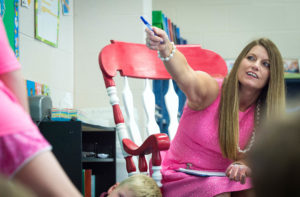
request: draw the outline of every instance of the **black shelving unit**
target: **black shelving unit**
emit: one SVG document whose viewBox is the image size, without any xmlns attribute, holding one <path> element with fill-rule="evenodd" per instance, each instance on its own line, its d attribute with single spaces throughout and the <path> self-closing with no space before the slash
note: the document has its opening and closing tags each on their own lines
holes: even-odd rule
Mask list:
<svg viewBox="0 0 300 197">
<path fill-rule="evenodd" d="M 39 129 L 44 136 L 52 145 L 54 154 L 65 171 L 78 190 L 82 192 L 82 169 L 91 169 L 94 176 L 95 174 L 95 180 L 96 196 L 100 196 L 101 193 L 108 190 L 110 186 L 116 183 L 116 155 L 115 132 L 115 128 L 109 128 L 85 124 L 79 121 L 50 121 L 48 122 L 41 122 L 39 125 Z M 87 157 L 83 157 L 82 151 L 108 154 L 108 158 Z"/>
<path fill-rule="evenodd" d="M 49 142 L 52 146 L 52 150 L 54 154 L 65 171 L 73 183 L 79 191 L 82 191 L 82 168 L 81 157 L 82 149 L 81 126 L 81 122 L 77 121 L 51 121 L 47 122 L 42 122 L 38 125 L 41 132 L 44 136 Z"/>
<path fill-rule="evenodd" d="M 95 186 L 96 190 L 95 192 L 96 196 L 100 196 L 101 193 L 108 190 L 110 186 L 114 185 L 116 182 L 116 159 L 115 128 L 109 128 L 97 126 L 82 124 L 82 151 L 87 152 L 91 152 L 95 153 L 95 156 L 89 157 L 82 157 L 82 163 L 83 169 L 92 169 L 92 174 L 95 175 Z M 109 154 L 107 158 L 98 158 L 97 155 L 101 153 Z"/>
<path fill-rule="evenodd" d="M 298 110 L 300 110 L 300 79 L 285 79 L 286 85 L 286 96 L 287 110 L 288 112 L 292 112 Z"/>
</svg>

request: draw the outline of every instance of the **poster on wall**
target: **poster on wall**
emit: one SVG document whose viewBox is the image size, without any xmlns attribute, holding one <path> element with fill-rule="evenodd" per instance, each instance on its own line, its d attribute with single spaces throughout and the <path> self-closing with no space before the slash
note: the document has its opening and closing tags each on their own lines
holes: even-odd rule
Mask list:
<svg viewBox="0 0 300 197">
<path fill-rule="evenodd" d="M 299 59 L 284 59 L 284 74 L 285 78 L 300 78 L 300 74 Z"/>
<path fill-rule="evenodd" d="M 60 0 L 35 0 L 35 38 L 43 42 L 52 46 L 56 47 L 58 46 L 58 42 L 59 20 L 59 14 Z"/>
<path fill-rule="evenodd" d="M 63 15 L 69 15 L 70 13 L 70 5 L 69 0 L 61 0 L 62 2 L 62 9 Z"/>
<path fill-rule="evenodd" d="M 11 47 L 15 53 L 16 57 L 19 57 L 19 14 L 18 10 L 19 8 L 19 0 L 0 0 L 0 13 L 3 20 L 4 25 L 6 30 L 7 36 L 9 40 Z"/>
<path fill-rule="evenodd" d="M 29 8 L 30 4 L 31 4 L 31 0 L 21 0 L 21 6 L 28 8 Z"/>
</svg>

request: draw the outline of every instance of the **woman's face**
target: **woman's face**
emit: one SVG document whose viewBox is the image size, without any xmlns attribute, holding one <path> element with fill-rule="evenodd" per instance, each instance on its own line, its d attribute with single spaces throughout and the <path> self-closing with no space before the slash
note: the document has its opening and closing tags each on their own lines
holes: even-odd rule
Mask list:
<svg viewBox="0 0 300 197">
<path fill-rule="evenodd" d="M 269 57 L 265 48 L 260 45 L 255 45 L 242 60 L 239 66 L 237 74 L 238 75 L 238 79 L 240 83 L 243 88 L 251 89 L 255 91 L 259 90 L 259 91 L 263 89 L 268 82 L 270 73 L 270 64 Z"/>
</svg>

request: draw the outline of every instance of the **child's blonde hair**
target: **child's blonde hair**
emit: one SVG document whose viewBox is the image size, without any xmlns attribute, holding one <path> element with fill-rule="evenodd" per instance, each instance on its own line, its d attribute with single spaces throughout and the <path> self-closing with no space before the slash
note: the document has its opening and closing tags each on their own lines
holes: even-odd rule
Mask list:
<svg viewBox="0 0 300 197">
<path fill-rule="evenodd" d="M 162 195 L 160 189 L 156 183 L 151 177 L 141 174 L 136 174 L 138 175 L 134 175 L 126 179 L 119 184 L 118 187 L 126 186 L 128 189 L 134 193 L 135 197 L 162 197 Z"/>
</svg>

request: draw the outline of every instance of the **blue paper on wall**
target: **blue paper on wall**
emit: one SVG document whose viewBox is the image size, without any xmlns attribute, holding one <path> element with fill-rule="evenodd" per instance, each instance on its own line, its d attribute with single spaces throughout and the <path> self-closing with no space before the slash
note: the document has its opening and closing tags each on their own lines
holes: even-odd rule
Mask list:
<svg viewBox="0 0 300 197">
<path fill-rule="evenodd" d="M 29 96 L 34 96 L 35 94 L 35 82 L 34 81 L 26 80 L 27 94 Z"/>
</svg>

